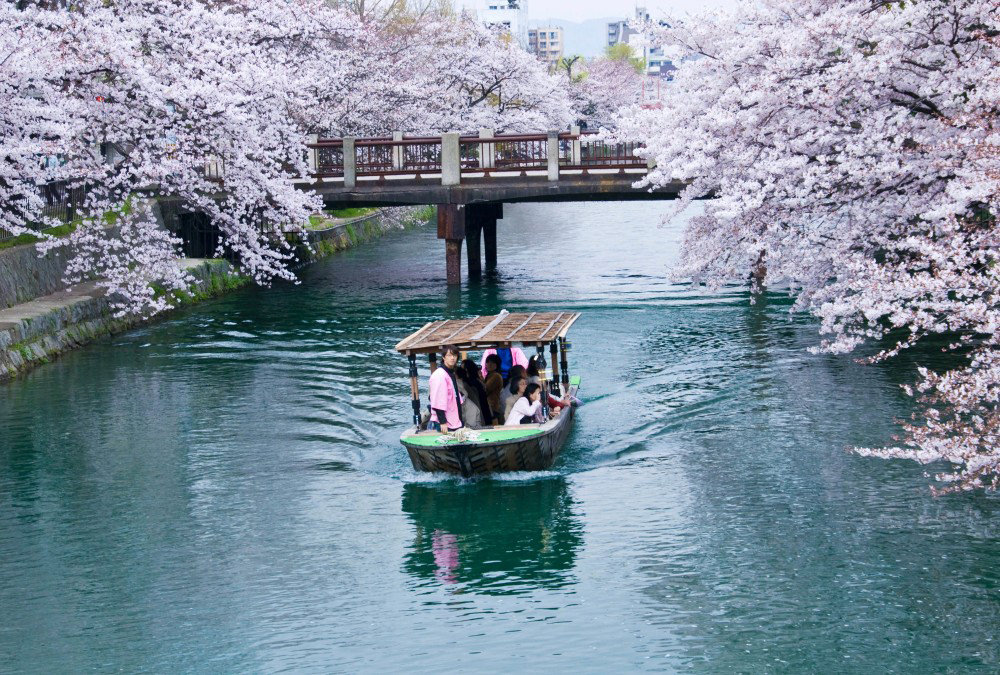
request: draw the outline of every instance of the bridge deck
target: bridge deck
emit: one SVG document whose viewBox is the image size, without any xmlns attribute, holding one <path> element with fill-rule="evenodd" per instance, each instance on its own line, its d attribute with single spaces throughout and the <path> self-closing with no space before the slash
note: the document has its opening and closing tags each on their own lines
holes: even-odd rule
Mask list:
<svg viewBox="0 0 1000 675">
<path fill-rule="evenodd" d="M 489 177 L 462 177 L 461 185 L 443 186 L 438 176 L 412 177 L 385 177 L 369 180 L 359 179 L 353 188 L 345 188 L 342 180 L 328 179 L 310 185 L 330 208 L 367 205 L 374 206 L 442 204 L 470 204 L 490 202 L 514 203 L 519 202 L 611 201 L 675 199 L 686 184 L 679 182 L 653 191 L 635 188 L 633 184 L 645 176 L 645 171 L 633 172 L 561 174 L 558 181 L 549 181 L 545 176 Z"/>
</svg>

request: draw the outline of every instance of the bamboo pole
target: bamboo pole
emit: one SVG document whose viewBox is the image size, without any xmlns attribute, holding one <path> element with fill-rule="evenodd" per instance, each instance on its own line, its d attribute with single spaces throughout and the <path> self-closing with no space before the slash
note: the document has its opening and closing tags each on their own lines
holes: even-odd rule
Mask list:
<svg viewBox="0 0 1000 675">
<path fill-rule="evenodd" d="M 547 418 L 549 413 L 548 404 L 548 377 L 547 366 L 544 354 L 544 343 L 539 342 L 536 346 L 537 352 L 536 364 L 541 382 L 541 398 L 543 419 Z"/>
<path fill-rule="evenodd" d="M 561 394 L 559 386 L 559 365 L 557 357 L 557 345 L 555 341 L 549 343 L 550 358 L 552 363 L 552 388 L 553 394 L 556 398 L 560 398 Z"/>
<path fill-rule="evenodd" d="M 562 381 L 563 387 L 568 394 L 569 391 L 569 373 L 567 353 L 572 345 L 563 337 L 559 337 L 560 362 L 562 373 Z"/>
<path fill-rule="evenodd" d="M 412 407 L 415 426 L 419 428 L 421 419 L 421 407 L 419 394 L 418 375 L 416 359 L 416 354 L 408 354 L 411 391 Z"/>
</svg>

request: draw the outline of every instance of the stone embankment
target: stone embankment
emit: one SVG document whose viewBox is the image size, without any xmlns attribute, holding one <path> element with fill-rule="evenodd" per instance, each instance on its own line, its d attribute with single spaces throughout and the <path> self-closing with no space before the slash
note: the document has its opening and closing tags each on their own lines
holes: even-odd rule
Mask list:
<svg viewBox="0 0 1000 675">
<path fill-rule="evenodd" d="M 66 288 L 63 279 L 66 260 L 61 252 L 56 251 L 40 258 L 34 245 L 23 245 L 0 251 L 0 382 L 6 381 L 54 358 L 60 354 L 104 336 L 121 332 L 144 322 L 140 317 L 115 317 L 108 299 L 95 281 Z M 379 211 L 353 219 L 322 219 L 309 234 L 311 248 L 301 245 L 298 257 L 305 263 L 323 258 L 405 226 L 396 214 L 387 218 Z M 183 295 L 181 302 L 185 304 L 216 296 L 249 283 L 247 277 L 237 274 L 225 260 L 182 259 L 182 263 L 195 280 L 189 292 Z M 414 224 L 427 219 L 426 214 L 413 214 L 408 223 Z"/>
<path fill-rule="evenodd" d="M 88 282 L 0 310 L 0 383 L 52 359 L 68 350 L 85 344 L 99 337 L 120 332 L 143 322 L 140 317 L 115 317 L 105 293 L 96 282 Z M 249 280 L 234 272 L 228 262 L 221 260 L 182 260 L 182 264 L 194 279 L 189 295 L 193 301 L 215 296 L 246 284 Z"/>
</svg>

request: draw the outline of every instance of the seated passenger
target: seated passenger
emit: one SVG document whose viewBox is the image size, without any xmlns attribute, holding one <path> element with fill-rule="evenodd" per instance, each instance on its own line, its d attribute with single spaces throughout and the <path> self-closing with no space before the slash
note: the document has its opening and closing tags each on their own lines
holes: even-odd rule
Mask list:
<svg viewBox="0 0 1000 675">
<path fill-rule="evenodd" d="M 469 381 L 466 369 L 458 366 L 455 370 L 458 390 L 461 395 L 461 416 L 465 426 L 471 429 L 478 429 L 484 427 L 484 417 L 478 401 L 479 395 L 473 383 Z"/>
<path fill-rule="evenodd" d="M 485 379 L 484 386 L 487 397 L 487 403 L 488 407 L 491 412 L 491 423 L 498 424 L 502 424 L 504 420 L 502 415 L 503 411 L 501 407 L 501 393 L 504 388 L 502 378 L 499 372 L 500 364 L 500 359 L 497 355 L 493 354 L 487 357 L 486 361 L 487 375 Z"/>
<path fill-rule="evenodd" d="M 542 390 L 537 384 L 527 384 L 524 390 L 524 394 L 515 401 L 506 421 L 506 425 L 514 425 L 536 423 L 540 424 L 545 422 L 542 410 L 541 398 Z M 553 416 L 558 415 L 558 411 L 553 411 Z"/>
<path fill-rule="evenodd" d="M 527 382 L 527 374 L 524 367 L 518 365 L 512 367 L 509 374 L 509 379 L 505 379 L 505 385 L 509 385 L 519 378 L 523 379 Z M 501 394 L 501 406 L 504 411 L 504 419 L 506 419 L 506 411 L 509 410 L 508 404 L 508 400 L 514 391 L 508 386 L 506 386 Z"/>
<path fill-rule="evenodd" d="M 529 384 L 537 384 L 541 387 L 541 379 L 537 364 L 537 356 L 532 356 L 529 360 L 526 370 Z"/>
<path fill-rule="evenodd" d="M 511 410 L 518 399 L 522 397 L 528 384 L 526 379 L 522 377 L 513 377 L 507 390 L 507 395 L 504 403 L 503 418 L 506 422 L 510 415 Z"/>
<path fill-rule="evenodd" d="M 501 361 L 501 365 L 499 371 L 505 384 L 508 383 L 512 376 L 511 369 L 516 366 L 527 367 L 528 363 L 528 359 L 521 348 L 515 347 L 511 348 L 489 349 L 484 352 L 481 362 L 481 372 L 484 379 L 487 375 L 486 368 L 486 359 L 491 355 L 497 355 Z"/>
<path fill-rule="evenodd" d="M 466 381 L 470 387 L 470 394 L 478 405 L 481 412 L 482 422 L 482 426 L 489 426 L 493 424 L 493 417 L 484 383 L 481 377 L 479 368 L 472 359 L 465 359 L 461 364 L 466 376 Z"/>
</svg>

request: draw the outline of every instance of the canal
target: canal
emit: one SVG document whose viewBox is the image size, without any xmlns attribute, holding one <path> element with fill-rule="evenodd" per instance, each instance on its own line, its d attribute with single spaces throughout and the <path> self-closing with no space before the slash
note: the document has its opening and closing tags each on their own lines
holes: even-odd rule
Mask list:
<svg viewBox="0 0 1000 675">
<path fill-rule="evenodd" d="M 891 442 L 893 420 L 912 411 L 897 385 L 911 377 L 912 364 L 873 367 L 805 351 L 818 340 L 814 321 L 789 314 L 790 298 L 778 291 L 752 307 L 742 287 L 707 294 L 667 280 L 667 267 L 678 255 L 683 218 L 658 228 L 667 204 L 509 205 L 499 229 L 500 267 L 498 278 L 444 292 L 443 246 L 431 228 L 393 234 L 306 269 L 301 284 L 243 291 L 79 350 L 0 389 L 0 671 L 364 671 L 449 669 L 618 671 L 635 670 L 896 672 L 1000 669 L 1000 528 L 997 499 L 978 494 L 933 499 L 922 466 L 851 456 L 845 447 Z M 413 472 L 397 438 L 410 418 L 406 364 L 391 348 L 404 335 L 431 319 L 503 310 L 570 309 L 584 312 L 572 332 L 571 371 L 582 376 L 584 404 L 561 461 L 547 473 L 466 482 Z"/>
</svg>

